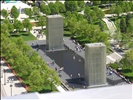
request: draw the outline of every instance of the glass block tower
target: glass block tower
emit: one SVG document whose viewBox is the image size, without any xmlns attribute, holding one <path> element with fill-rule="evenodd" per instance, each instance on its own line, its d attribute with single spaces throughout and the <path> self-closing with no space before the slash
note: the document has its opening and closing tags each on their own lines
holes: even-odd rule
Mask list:
<svg viewBox="0 0 133 100">
<path fill-rule="evenodd" d="M 63 49 L 64 45 L 63 44 L 63 17 L 59 15 L 48 15 L 50 16 L 46 16 L 46 41 L 47 49 L 50 50 L 55 49 L 53 50 L 58 50 Z"/>
<path fill-rule="evenodd" d="M 106 85 L 106 46 L 102 43 L 93 43 L 89 44 L 86 44 L 85 47 L 85 80 L 88 87 L 90 87 L 101 86 Z"/>
</svg>

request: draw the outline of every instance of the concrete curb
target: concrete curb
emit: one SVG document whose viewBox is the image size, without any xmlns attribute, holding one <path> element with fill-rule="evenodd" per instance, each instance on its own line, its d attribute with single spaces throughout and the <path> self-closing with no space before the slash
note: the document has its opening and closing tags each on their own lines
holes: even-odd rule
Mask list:
<svg viewBox="0 0 133 100">
<path fill-rule="evenodd" d="M 2 59 L 8 67 L 17 78 L 20 82 L 21 84 L 22 82 L 23 87 L 29 92 L 30 91 L 28 86 L 24 83 L 23 83 L 21 78 L 18 76 L 17 75 L 15 71 L 11 68 L 10 63 L 9 65 L 3 57 L 2 58 Z"/>
</svg>

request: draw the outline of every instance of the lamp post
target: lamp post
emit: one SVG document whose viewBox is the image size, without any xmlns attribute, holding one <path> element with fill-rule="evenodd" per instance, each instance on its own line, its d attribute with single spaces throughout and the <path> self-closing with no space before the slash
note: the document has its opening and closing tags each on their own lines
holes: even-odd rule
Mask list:
<svg viewBox="0 0 133 100">
<path fill-rule="evenodd" d="M 10 85 L 11 89 L 11 97 L 12 95 L 12 87 L 13 85 L 12 84 Z"/>
<path fill-rule="evenodd" d="M 12 95 L 12 89 L 13 85 L 12 82 L 13 84 L 13 79 L 11 78 L 7 80 L 10 82 L 11 93 L 11 97 Z"/>
<path fill-rule="evenodd" d="M 4 68 L 4 84 L 5 86 L 6 84 L 6 73 L 5 72 L 6 72 Z"/>
</svg>

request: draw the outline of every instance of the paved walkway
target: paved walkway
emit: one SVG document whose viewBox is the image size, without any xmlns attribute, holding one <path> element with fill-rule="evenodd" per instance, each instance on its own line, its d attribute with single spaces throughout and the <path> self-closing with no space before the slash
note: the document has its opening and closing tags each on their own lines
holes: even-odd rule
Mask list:
<svg viewBox="0 0 133 100">
<path fill-rule="evenodd" d="M 33 33 L 33 37 L 34 36 L 39 40 L 46 40 L 46 37 L 43 33 L 39 34 L 40 33 L 36 30 L 41 30 L 43 28 L 39 27 L 33 27 L 31 31 L 30 31 L 32 35 Z M 46 26 L 42 27 L 45 28 L 45 27 Z"/>
<path fill-rule="evenodd" d="M 3 97 L 8 96 L 12 96 L 10 95 L 14 96 L 17 95 L 28 92 L 26 90 L 19 81 L 15 75 L 14 77 L 14 74 L 12 72 L 4 62 L 4 61 L 1 60 L 1 65 L 3 76 L 2 74 L 3 77 L 1 79 L 1 96 Z M 5 68 L 5 74 L 3 71 Z M 10 81 L 12 78 L 13 81 L 12 82 Z M 10 86 L 10 85 L 12 85 L 12 90 Z"/>
<path fill-rule="evenodd" d="M 114 22 L 105 17 L 104 19 L 103 17 L 103 20 L 106 24 L 109 30 L 111 37 L 114 33 L 115 35 L 116 30 L 117 30 L 114 24 Z"/>
</svg>

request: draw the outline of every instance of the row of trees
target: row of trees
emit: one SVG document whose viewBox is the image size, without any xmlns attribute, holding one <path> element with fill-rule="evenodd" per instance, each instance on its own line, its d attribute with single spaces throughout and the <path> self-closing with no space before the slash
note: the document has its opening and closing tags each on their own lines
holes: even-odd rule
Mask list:
<svg viewBox="0 0 133 100">
<path fill-rule="evenodd" d="M 84 11 L 84 16 L 88 21 L 89 25 L 90 24 L 94 23 L 102 19 L 104 16 L 105 15 L 103 11 L 102 11 L 96 6 L 97 7 L 93 7 L 93 11 L 92 9 L 89 8 L 91 7 L 86 7 Z"/>
<path fill-rule="evenodd" d="M 7 61 L 16 72 L 18 76 L 22 78 L 24 83 L 26 83 L 29 87 L 31 91 L 41 91 L 44 87 L 48 88 L 46 87 L 50 86 L 52 91 L 53 84 L 58 85 L 60 84 L 60 81 L 56 72 L 47 66 L 47 65 L 39 55 L 26 44 L 25 43 L 22 38 L 9 38 L 8 36 L 9 32 L 8 32 L 5 22 L 1 27 L 1 38 L 2 36 L 1 45 L 1 56 L 5 57 L 5 58 Z"/>
<path fill-rule="evenodd" d="M 115 4 L 117 5 L 113 5 L 110 10 L 111 10 L 111 12 L 118 15 L 119 17 L 120 14 L 125 12 L 126 13 L 130 11 L 133 11 L 133 2 L 132 1 L 130 2 L 126 2 L 120 1 Z"/>
<path fill-rule="evenodd" d="M 87 20 L 82 16 L 84 15 L 79 14 L 75 12 L 76 13 L 67 12 L 66 14 L 64 26 L 65 26 L 65 30 L 67 30 L 71 32 L 71 37 L 75 37 L 76 38 L 76 42 L 77 41 L 83 45 L 86 43 L 100 42 L 104 42 L 107 46 L 109 44 L 108 41 L 108 34 L 101 31 L 99 27 L 100 26 L 92 25 L 94 24 L 89 24 Z"/>
<path fill-rule="evenodd" d="M 84 9 L 85 5 L 84 0 L 80 0 L 82 1 L 65 1 L 64 5 L 62 2 L 56 1 L 55 3 L 51 2 L 47 5 L 43 4 L 41 4 L 40 9 L 40 11 L 47 15 L 52 14 L 56 14 L 63 13 L 67 11 L 73 12 L 76 11 L 80 11 Z"/>
<path fill-rule="evenodd" d="M 24 29 L 25 28 L 27 32 L 31 32 L 29 31 L 32 30 L 32 24 L 31 24 L 29 19 L 27 18 L 25 18 L 22 22 L 16 19 L 15 19 L 13 24 L 9 19 L 5 19 L 4 18 L 3 23 L 7 28 L 6 29 L 10 32 L 8 33 L 13 33 L 14 31 L 14 29 L 16 29 L 16 33 L 20 32 L 18 31 L 23 31 Z M 38 22 L 41 27 L 42 25 L 42 30 L 43 28 L 43 27 L 45 24 L 45 17 L 41 16 L 40 15 L 39 20 Z"/>
</svg>

